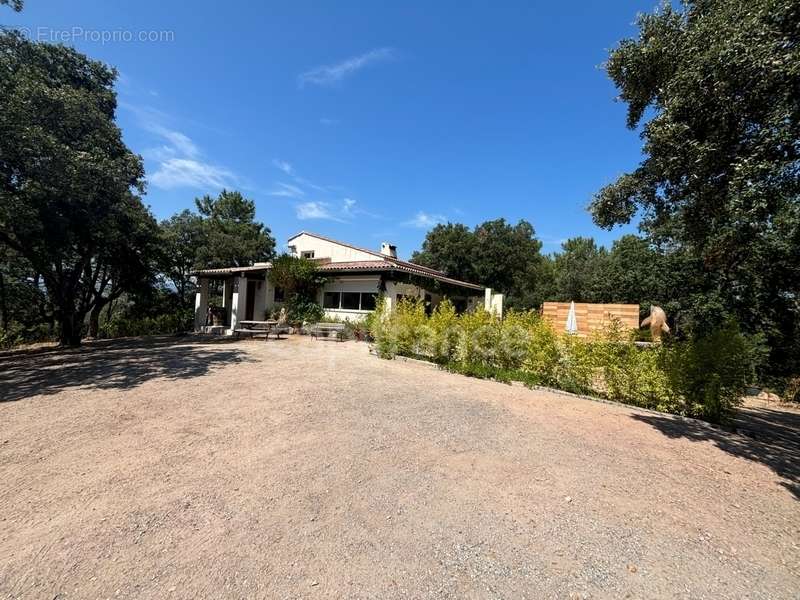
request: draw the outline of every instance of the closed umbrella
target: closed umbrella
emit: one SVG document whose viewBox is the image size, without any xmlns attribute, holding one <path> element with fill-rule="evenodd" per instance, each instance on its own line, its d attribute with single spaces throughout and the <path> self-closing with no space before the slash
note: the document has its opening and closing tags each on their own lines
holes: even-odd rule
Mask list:
<svg viewBox="0 0 800 600">
<path fill-rule="evenodd" d="M 573 334 L 577 333 L 578 329 L 575 308 L 575 304 L 573 300 L 570 304 L 570 306 L 566 322 L 565 329 L 567 333 Z"/>
</svg>

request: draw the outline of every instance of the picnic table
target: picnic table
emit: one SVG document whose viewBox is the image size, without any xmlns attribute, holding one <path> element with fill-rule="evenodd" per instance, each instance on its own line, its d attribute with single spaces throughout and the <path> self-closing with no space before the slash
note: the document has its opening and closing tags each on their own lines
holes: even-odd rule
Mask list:
<svg viewBox="0 0 800 600">
<path fill-rule="evenodd" d="M 270 333 L 275 333 L 277 339 L 280 339 L 281 330 L 278 326 L 279 322 L 276 320 L 243 320 L 238 322 L 234 332 L 238 338 L 241 334 L 254 336 L 264 334 L 267 341 Z"/>
</svg>

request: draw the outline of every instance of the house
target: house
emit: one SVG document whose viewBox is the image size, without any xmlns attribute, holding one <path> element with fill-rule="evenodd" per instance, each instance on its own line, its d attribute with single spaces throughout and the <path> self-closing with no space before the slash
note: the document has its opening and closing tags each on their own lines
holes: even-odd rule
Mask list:
<svg viewBox="0 0 800 600">
<path fill-rule="evenodd" d="M 502 315 L 503 296 L 483 286 L 450 278 L 440 271 L 398 259 L 396 247 L 388 243 L 382 243 L 380 251 L 368 250 L 312 233 L 302 231 L 288 240 L 289 252 L 294 256 L 316 261 L 319 272 L 327 276 L 327 281 L 321 289 L 317 300 L 323 308 L 327 318 L 361 320 L 374 310 L 379 297 L 383 298 L 386 309 L 391 310 L 399 299 L 406 297 L 419 298 L 425 302 L 426 310 L 431 310 L 446 296 L 461 312 L 482 305 L 491 312 Z M 195 309 L 195 330 L 231 332 L 240 320 L 262 320 L 284 300 L 282 292 L 269 281 L 270 263 L 256 263 L 251 266 L 197 270 L 198 284 Z M 214 326 L 207 322 L 210 281 L 215 281 L 217 290 L 221 281 L 221 301 L 216 303 L 224 308 L 224 317 L 220 315 L 221 324 Z"/>
</svg>

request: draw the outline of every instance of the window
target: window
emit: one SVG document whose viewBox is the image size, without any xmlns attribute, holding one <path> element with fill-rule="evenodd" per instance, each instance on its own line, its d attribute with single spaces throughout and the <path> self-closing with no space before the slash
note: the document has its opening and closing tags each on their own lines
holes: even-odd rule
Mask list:
<svg viewBox="0 0 800 600">
<path fill-rule="evenodd" d="M 360 292 L 342 292 L 341 308 L 347 310 L 359 310 L 360 304 Z"/>
<path fill-rule="evenodd" d="M 274 302 L 284 302 L 285 298 L 285 294 L 282 288 L 276 287 L 274 289 Z"/>
<path fill-rule="evenodd" d="M 376 306 L 377 294 L 371 293 L 361 293 L 361 310 L 375 310 Z"/>
<path fill-rule="evenodd" d="M 378 294 L 373 292 L 340 292 L 325 292 L 323 296 L 323 308 L 328 309 L 353 310 L 370 311 L 375 309 Z"/>
<path fill-rule="evenodd" d="M 308 259 L 313 259 L 315 255 L 315 253 L 312 249 L 311 251 L 302 251 L 301 254 L 301 258 Z"/>
<path fill-rule="evenodd" d="M 330 309 L 338 309 L 340 305 L 340 300 L 341 292 L 325 292 L 323 298 L 323 308 Z"/>
</svg>

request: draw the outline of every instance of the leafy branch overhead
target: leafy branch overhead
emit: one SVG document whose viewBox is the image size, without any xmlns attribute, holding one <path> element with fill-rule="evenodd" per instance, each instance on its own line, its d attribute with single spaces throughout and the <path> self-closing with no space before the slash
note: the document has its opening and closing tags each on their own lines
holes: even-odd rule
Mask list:
<svg viewBox="0 0 800 600">
<path fill-rule="evenodd" d="M 705 326 L 726 316 L 736 317 L 749 333 L 761 332 L 768 336 L 778 362 L 791 352 L 792 339 L 800 328 L 800 267 L 800 106 L 800 4 L 777 0 L 730 0 L 723 2 L 687 1 L 681 11 L 667 3 L 656 13 L 639 16 L 639 38 L 623 40 L 611 53 L 606 68 L 628 108 L 627 127 L 640 129 L 645 157 L 638 167 L 599 191 L 590 207 L 595 222 L 606 229 L 640 217 L 642 230 L 673 264 L 681 264 L 683 276 L 673 282 L 681 294 L 680 303 L 696 326 Z"/>
</svg>

